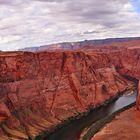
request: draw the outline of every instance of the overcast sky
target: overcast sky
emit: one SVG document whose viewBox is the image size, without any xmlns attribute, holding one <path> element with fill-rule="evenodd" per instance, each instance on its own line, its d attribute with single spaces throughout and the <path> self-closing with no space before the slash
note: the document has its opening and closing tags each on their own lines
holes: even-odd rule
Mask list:
<svg viewBox="0 0 140 140">
<path fill-rule="evenodd" d="M 126 36 L 131 37 L 136 36 L 140 36 L 140 0 L 0 0 L 0 50 L 16 50 L 20 48 L 38 46 L 52 43 L 68 41 L 76 41 L 88 39 L 97 39 L 113 37 L 124 37 Z"/>
</svg>

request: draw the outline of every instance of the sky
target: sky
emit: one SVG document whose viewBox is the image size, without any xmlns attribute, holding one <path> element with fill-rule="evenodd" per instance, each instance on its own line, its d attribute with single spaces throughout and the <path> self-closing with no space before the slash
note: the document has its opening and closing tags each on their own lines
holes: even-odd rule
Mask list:
<svg viewBox="0 0 140 140">
<path fill-rule="evenodd" d="M 83 40 L 97 39 L 121 37 L 131 37 L 140 36 L 140 0 L 0 0 L 0 50 L 7 51 L 16 50 L 27 47 L 33 47 L 55 43 L 60 42 L 67 42 Z"/>
</svg>

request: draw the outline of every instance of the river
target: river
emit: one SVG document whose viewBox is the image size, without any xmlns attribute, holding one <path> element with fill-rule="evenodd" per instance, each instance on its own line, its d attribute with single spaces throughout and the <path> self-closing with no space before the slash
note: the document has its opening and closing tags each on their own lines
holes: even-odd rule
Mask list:
<svg viewBox="0 0 140 140">
<path fill-rule="evenodd" d="M 134 93 L 129 95 L 124 95 L 119 98 L 115 101 L 105 106 L 99 108 L 95 110 L 90 112 L 87 116 L 84 116 L 77 120 L 75 120 L 67 124 L 61 128 L 47 136 L 44 140 L 78 140 L 83 129 L 87 127 L 104 117 L 111 114 L 120 109 L 130 104 L 135 102 L 136 100 L 136 96 L 137 94 L 135 90 Z"/>
</svg>

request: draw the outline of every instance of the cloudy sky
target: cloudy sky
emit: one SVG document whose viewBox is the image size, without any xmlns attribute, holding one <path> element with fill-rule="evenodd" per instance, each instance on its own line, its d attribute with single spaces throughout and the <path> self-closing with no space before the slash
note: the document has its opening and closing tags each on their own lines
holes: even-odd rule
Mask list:
<svg viewBox="0 0 140 140">
<path fill-rule="evenodd" d="M 97 39 L 113 37 L 128 37 L 140 36 L 140 0 L 0 0 L 0 50 L 16 50 L 20 48 L 44 45 L 58 42 L 71 41 L 76 41 L 88 39 Z"/>
</svg>

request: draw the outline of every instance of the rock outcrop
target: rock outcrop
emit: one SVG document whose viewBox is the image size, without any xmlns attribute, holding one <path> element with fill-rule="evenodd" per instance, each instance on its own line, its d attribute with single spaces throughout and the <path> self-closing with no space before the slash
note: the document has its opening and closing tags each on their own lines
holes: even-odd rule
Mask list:
<svg viewBox="0 0 140 140">
<path fill-rule="evenodd" d="M 95 134 L 91 140 L 134 140 L 139 140 L 140 138 L 140 115 L 139 111 L 136 110 L 134 106 L 133 108 L 126 110 L 123 112 L 119 114 L 109 123 L 104 126 L 100 131 Z"/>
<path fill-rule="evenodd" d="M 85 112 L 92 108 L 99 106 L 111 98 L 114 98 L 119 95 L 123 91 L 131 88 L 134 84 L 123 77 L 124 76 L 129 75 L 133 77 L 140 78 L 140 49 L 127 49 L 126 50 L 112 51 L 108 50 L 96 51 L 91 51 L 90 49 L 78 51 L 70 51 L 48 52 L 30 53 L 32 52 L 16 52 L 0 53 L 0 139 L 5 139 L 9 138 L 18 139 L 28 139 L 29 136 L 33 138 L 44 130 L 49 130 L 71 117 L 73 117 Z"/>
<path fill-rule="evenodd" d="M 140 112 L 140 82 L 139 80 L 138 87 L 138 93 L 136 102 L 136 106 L 137 110 L 139 110 Z"/>
</svg>

